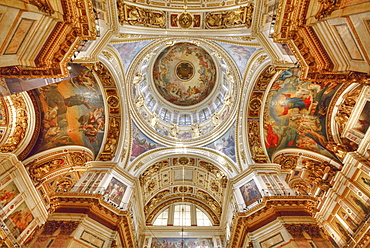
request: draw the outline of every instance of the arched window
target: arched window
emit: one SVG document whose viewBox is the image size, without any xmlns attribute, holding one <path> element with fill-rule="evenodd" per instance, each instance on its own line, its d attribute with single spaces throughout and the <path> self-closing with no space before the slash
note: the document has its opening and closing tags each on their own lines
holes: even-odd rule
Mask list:
<svg viewBox="0 0 370 248">
<path fill-rule="evenodd" d="M 156 103 L 156 101 L 155 101 L 153 96 L 151 95 L 147 98 L 146 103 L 147 107 L 152 110 Z"/>
<path fill-rule="evenodd" d="M 174 221 L 173 225 L 176 226 L 191 226 L 191 216 L 190 205 L 185 205 L 175 205 L 174 212 Z"/>
<path fill-rule="evenodd" d="M 210 112 L 208 108 L 204 108 L 206 109 L 202 109 L 199 113 L 199 121 L 202 122 L 203 122 L 210 118 Z"/>
<path fill-rule="evenodd" d="M 169 209 L 164 210 L 161 214 L 160 213 L 154 222 L 153 225 L 165 226 L 167 225 L 168 217 Z"/>
<path fill-rule="evenodd" d="M 212 226 L 212 224 L 210 220 L 206 214 L 202 211 L 200 209 L 196 208 L 196 214 L 197 226 Z"/>
<path fill-rule="evenodd" d="M 215 102 L 215 109 L 216 111 L 220 109 L 222 106 L 223 105 L 222 98 L 221 94 L 219 94 L 216 98 L 214 104 Z"/>
<path fill-rule="evenodd" d="M 212 226 L 212 223 L 207 214 L 200 208 L 193 204 L 185 203 L 174 203 L 164 210 L 158 215 L 153 223 L 156 226 L 160 225 L 187 226 Z"/>
<path fill-rule="evenodd" d="M 163 120 L 167 122 L 170 122 L 171 116 L 171 112 L 168 110 L 163 108 L 160 113 L 159 117 Z"/>
<path fill-rule="evenodd" d="M 191 117 L 189 114 L 182 114 L 184 115 L 180 115 L 179 120 L 179 125 L 182 126 L 188 126 L 192 124 Z"/>
</svg>

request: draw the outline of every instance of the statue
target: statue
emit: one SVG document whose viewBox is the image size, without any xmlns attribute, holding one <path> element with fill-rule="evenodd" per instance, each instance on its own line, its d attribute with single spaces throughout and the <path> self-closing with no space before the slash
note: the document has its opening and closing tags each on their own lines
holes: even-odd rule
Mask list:
<svg viewBox="0 0 370 248">
<path fill-rule="evenodd" d="M 142 74 L 138 72 L 137 72 L 134 77 L 133 81 L 133 85 L 136 85 L 144 80 L 144 78 Z"/>
<path fill-rule="evenodd" d="M 221 121 L 219 117 L 218 113 L 214 113 L 211 118 L 212 118 L 212 122 L 215 128 L 217 126 L 221 123 Z"/>
<path fill-rule="evenodd" d="M 223 102 L 225 105 L 230 106 L 232 104 L 232 100 L 230 95 L 229 92 L 225 94 Z"/>
<path fill-rule="evenodd" d="M 157 115 L 153 113 L 151 116 L 150 123 L 150 124 L 154 129 L 157 125 L 158 117 Z"/>
<path fill-rule="evenodd" d="M 140 96 L 137 98 L 136 103 L 137 108 L 141 108 L 144 104 L 144 102 L 145 100 L 143 95 L 141 93 Z"/>
<path fill-rule="evenodd" d="M 200 124 L 196 123 L 192 125 L 191 124 L 192 133 L 194 138 L 197 137 L 201 136 L 201 132 L 199 126 L 199 125 Z"/>
<path fill-rule="evenodd" d="M 170 136 L 176 138 L 178 137 L 179 129 L 178 131 L 178 126 L 175 124 L 174 123 L 171 127 L 170 132 Z"/>
</svg>

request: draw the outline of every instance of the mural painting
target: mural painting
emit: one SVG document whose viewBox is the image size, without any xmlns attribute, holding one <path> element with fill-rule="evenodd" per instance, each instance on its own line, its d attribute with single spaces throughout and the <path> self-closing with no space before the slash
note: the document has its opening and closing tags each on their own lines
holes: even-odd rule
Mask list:
<svg viewBox="0 0 370 248">
<path fill-rule="evenodd" d="M 165 48 L 159 55 L 154 64 L 153 69 L 153 77 L 155 85 L 158 91 L 167 101 L 180 106 L 189 106 L 200 102 L 206 98 L 212 91 L 216 82 L 216 66 L 211 56 L 202 48 L 194 44 L 188 43 L 178 43 L 170 47 Z"/>
<path fill-rule="evenodd" d="M 119 54 L 121 58 L 122 63 L 125 70 L 126 72 L 131 62 L 138 53 L 151 42 L 153 41 L 151 40 L 146 40 L 148 41 L 133 42 L 113 45 L 118 51 Z"/>
<path fill-rule="evenodd" d="M 235 123 L 223 136 L 211 144 L 204 146 L 208 148 L 214 149 L 224 154 L 230 158 L 235 162 L 236 162 L 235 142 Z"/>
<path fill-rule="evenodd" d="M 2 208 L 4 207 L 16 197 L 19 193 L 19 191 L 14 182 L 10 182 L 10 183 L 0 190 L 0 207 Z"/>
<path fill-rule="evenodd" d="M 262 196 L 259 191 L 257 186 L 254 180 L 252 178 L 252 180 L 245 184 L 244 186 L 240 187 L 240 190 L 244 200 L 245 203 L 247 207 L 248 206 L 262 198 Z"/>
<path fill-rule="evenodd" d="M 260 49 L 258 48 L 250 47 L 235 45 L 227 43 L 217 42 L 216 43 L 225 49 L 234 60 L 238 67 L 241 73 L 242 74 L 243 74 L 246 68 L 248 62 L 252 54 L 258 50 Z"/>
<path fill-rule="evenodd" d="M 268 104 L 265 110 L 264 128 L 266 148 L 270 157 L 277 151 L 287 148 L 297 148 L 309 150 L 339 160 L 334 153 L 332 144 L 327 140 L 326 131 L 326 121 L 327 111 L 331 100 L 338 88 L 340 84 L 334 83 L 323 83 L 319 84 L 304 82 L 299 80 L 300 68 L 292 68 L 282 72 L 276 82 L 272 85 L 266 101 Z"/>
<path fill-rule="evenodd" d="M 80 145 L 91 149 L 95 155 L 99 152 L 100 146 L 102 142 L 105 122 L 104 118 L 104 105 L 102 95 L 96 82 L 92 74 L 88 71 L 76 77 L 33 90 L 33 92 L 40 101 L 41 115 L 41 129 L 37 143 L 32 152 L 34 154 L 52 148 L 67 145 Z"/>
<path fill-rule="evenodd" d="M 108 185 L 107 189 L 105 191 L 104 196 L 107 200 L 108 199 L 118 205 L 120 205 L 121 202 L 127 187 L 127 186 L 113 177 Z"/>
<path fill-rule="evenodd" d="M 367 101 L 358 119 L 356 124 L 354 125 L 354 129 L 364 134 L 366 134 L 370 124 L 370 101 Z"/>
<path fill-rule="evenodd" d="M 141 132 L 137 126 L 133 123 L 132 126 L 133 131 L 132 135 L 133 139 L 131 155 L 130 161 L 132 161 L 137 157 L 142 154 L 148 151 L 159 147 L 163 147 L 163 145 L 161 145 L 148 138 L 146 135 Z"/>
<path fill-rule="evenodd" d="M 156 238 L 152 240 L 151 248 L 180 248 L 184 247 L 191 248 L 196 248 L 200 247 L 205 248 L 214 248 L 213 243 L 211 238 L 183 238 L 185 239 L 179 238 Z"/>
<path fill-rule="evenodd" d="M 24 202 L 18 206 L 7 218 L 5 221 L 12 234 L 16 237 L 18 237 L 28 226 L 34 218 L 32 214 L 27 206 L 25 202 Z"/>
</svg>

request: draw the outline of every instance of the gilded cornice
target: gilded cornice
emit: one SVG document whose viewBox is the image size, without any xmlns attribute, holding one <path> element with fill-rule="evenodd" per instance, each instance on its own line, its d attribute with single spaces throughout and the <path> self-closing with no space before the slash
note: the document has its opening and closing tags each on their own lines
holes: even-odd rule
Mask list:
<svg viewBox="0 0 370 248">
<path fill-rule="evenodd" d="M 74 193 L 53 193 L 50 200 L 51 205 L 50 210 L 51 213 L 86 213 L 90 217 L 111 229 L 114 231 L 118 230 L 123 247 L 128 248 L 138 247 L 137 246 L 132 227 L 132 222 L 129 211 L 121 211 L 104 201 L 102 195 L 98 194 Z"/>
<path fill-rule="evenodd" d="M 32 120 L 29 118 L 32 114 L 33 109 L 30 108 L 27 103 L 27 93 L 22 94 L 17 94 L 6 97 L 6 100 L 9 104 L 8 113 L 12 116 L 10 122 L 13 122 L 7 127 L 10 127 L 10 134 L 3 142 L 0 146 L 0 151 L 3 153 L 7 153 L 11 152 L 17 154 L 24 152 L 20 150 L 24 145 L 25 140 L 29 138 L 28 134 L 32 135 L 30 130 L 30 125 L 33 126 Z M 33 147 L 31 146 L 29 149 Z M 24 149 L 28 147 L 24 147 Z"/>
<path fill-rule="evenodd" d="M 370 76 L 368 74 L 350 71 L 348 72 L 333 72 L 334 64 L 332 59 L 327 52 L 315 31 L 313 26 L 308 26 L 306 17 L 310 4 L 310 0 L 294 0 L 292 1 L 284 0 L 280 2 L 277 17 L 277 21 L 274 34 L 274 42 L 280 42 L 287 43 L 290 48 L 302 67 L 301 80 L 314 81 L 314 82 L 349 81 L 353 81 L 364 82 L 368 81 Z M 321 9 L 316 16 L 321 18 L 329 13 L 327 7 L 331 8 L 328 1 L 321 1 L 325 7 Z M 330 5 L 334 4 L 334 8 L 337 3 L 330 1 Z M 323 10 L 323 14 L 319 12 Z"/>
<path fill-rule="evenodd" d="M 235 214 L 233 225 L 232 228 L 232 233 L 230 237 L 230 247 L 242 247 L 246 237 L 247 233 L 252 232 L 260 228 L 259 223 L 267 219 L 275 218 L 275 219 L 283 215 L 286 216 L 313 216 L 316 212 L 316 208 L 317 202 L 315 198 L 310 196 L 269 196 L 264 198 L 260 204 L 245 212 Z"/>
<path fill-rule="evenodd" d="M 252 23 L 252 18 L 254 6 L 254 2 L 248 2 L 241 6 L 230 8 L 223 10 L 209 10 L 207 11 L 203 10 L 184 12 L 181 10 L 168 10 L 163 8 L 149 8 L 141 6 L 137 4 L 127 4 L 124 0 L 119 0 L 117 4 L 119 21 L 121 25 L 127 25 L 141 27 L 174 30 L 181 28 L 193 30 L 212 29 L 250 28 Z"/>
<path fill-rule="evenodd" d="M 25 165 L 28 170 L 31 180 L 36 184 L 40 184 L 49 178 L 49 175 L 54 174 L 58 175 L 59 170 L 63 170 L 68 169 L 74 167 L 84 167 L 87 162 L 93 160 L 89 153 L 86 153 L 82 151 L 72 152 L 74 151 L 70 151 L 66 152 L 64 148 L 63 151 L 56 152 L 53 154 L 49 154 L 47 158 L 43 159 L 36 159 L 26 164 Z"/>
<path fill-rule="evenodd" d="M 0 73 L 3 77 L 20 78 L 24 77 L 31 78 L 43 78 L 41 77 L 61 78 L 69 76 L 67 65 L 72 55 L 83 40 L 91 40 L 96 39 L 95 17 L 91 1 L 63 0 L 61 3 L 63 10 L 63 21 L 57 23 L 36 57 L 35 61 L 36 67 L 30 67 L 12 66 L 0 68 Z"/>
</svg>

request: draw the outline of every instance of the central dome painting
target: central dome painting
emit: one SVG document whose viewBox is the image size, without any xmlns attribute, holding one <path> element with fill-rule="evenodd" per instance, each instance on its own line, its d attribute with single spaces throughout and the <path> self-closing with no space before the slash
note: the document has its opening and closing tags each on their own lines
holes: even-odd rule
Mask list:
<svg viewBox="0 0 370 248">
<path fill-rule="evenodd" d="M 180 106 L 190 106 L 198 103 L 205 99 L 212 91 L 216 82 L 216 69 L 215 64 L 211 56 L 202 48 L 194 44 L 182 42 L 166 48 L 160 53 L 155 62 L 153 68 L 153 75 L 154 83 L 161 96 L 171 103 Z"/>
</svg>

